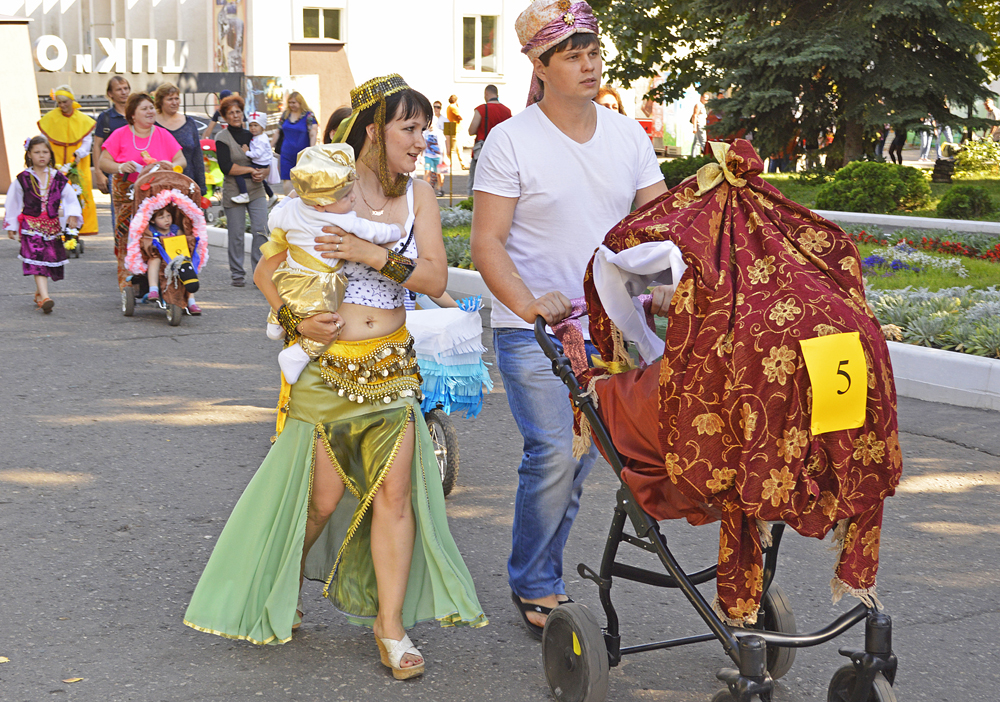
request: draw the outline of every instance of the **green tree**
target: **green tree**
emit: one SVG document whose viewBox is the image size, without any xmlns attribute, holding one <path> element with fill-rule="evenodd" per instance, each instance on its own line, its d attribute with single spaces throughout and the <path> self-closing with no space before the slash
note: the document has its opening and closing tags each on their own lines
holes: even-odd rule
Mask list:
<svg viewBox="0 0 1000 702">
<path fill-rule="evenodd" d="M 972 0 L 647 0 L 596 0 L 594 6 L 619 54 L 607 64 L 610 79 L 628 82 L 638 77 L 662 74 L 665 79 L 658 93 L 665 99 L 677 98 L 691 84 L 703 89 L 732 88 L 731 98 L 709 104 L 724 113 L 716 134 L 731 134 L 742 128 L 754 130 L 757 149 L 765 156 L 782 150 L 795 135 L 812 140 L 833 126 L 838 136 L 835 147 L 847 162 L 862 157 L 866 142 L 883 123 L 913 126 L 929 114 L 952 125 L 984 126 L 981 121 L 952 116 L 944 105 L 967 106 L 991 94 L 984 86 L 988 78 L 976 57 L 994 46 L 989 36 L 968 20 L 980 5 Z"/>
<path fill-rule="evenodd" d="M 992 37 L 1000 36 L 1000 0 L 979 0 L 979 2 L 971 3 L 967 2 L 958 4 L 954 9 L 957 16 Z M 1000 78 L 1000 46 L 995 45 L 984 51 L 980 64 L 994 80 Z"/>
</svg>

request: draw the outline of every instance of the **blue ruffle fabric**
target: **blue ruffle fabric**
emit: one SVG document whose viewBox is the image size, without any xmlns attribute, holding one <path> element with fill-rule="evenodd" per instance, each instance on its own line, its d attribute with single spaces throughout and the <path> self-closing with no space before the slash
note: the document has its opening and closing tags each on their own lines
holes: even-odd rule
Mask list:
<svg viewBox="0 0 1000 702">
<path fill-rule="evenodd" d="M 462 307 L 407 312 L 407 326 L 414 338 L 414 347 L 423 380 L 421 409 L 425 413 L 438 407 L 447 413 L 463 412 L 468 419 L 474 417 L 481 411 L 484 387 L 488 393 L 494 387 L 486 365 L 482 360 L 482 353 L 486 350 L 481 341 L 482 323 L 479 311 L 481 300 L 469 299 Z"/>
</svg>

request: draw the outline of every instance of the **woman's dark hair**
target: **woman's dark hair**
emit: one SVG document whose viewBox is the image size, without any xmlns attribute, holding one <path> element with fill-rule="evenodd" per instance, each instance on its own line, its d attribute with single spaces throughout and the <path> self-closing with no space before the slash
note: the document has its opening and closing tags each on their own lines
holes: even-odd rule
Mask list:
<svg viewBox="0 0 1000 702">
<path fill-rule="evenodd" d="M 351 115 L 352 111 L 351 106 L 342 106 L 333 112 L 326 124 L 323 134 L 323 139 L 322 143 L 326 144 L 331 143 L 331 133 L 336 131 L 342 121 L 346 119 Z"/>
<path fill-rule="evenodd" d="M 391 95 L 386 98 L 386 124 L 395 119 L 409 120 L 423 114 L 425 123 L 429 123 L 433 116 L 433 112 L 429 100 L 421 93 L 411 88 L 407 88 Z M 349 134 L 345 140 L 354 150 L 355 159 L 360 158 L 361 151 L 367 137 L 367 126 L 373 124 L 378 107 L 377 103 L 360 112 Z"/>
<path fill-rule="evenodd" d="M 134 120 L 134 116 L 137 109 L 141 102 L 147 101 L 155 106 L 154 100 L 146 93 L 131 93 L 127 102 L 125 112 L 125 117 L 128 124 L 132 125 Z"/>
<path fill-rule="evenodd" d="M 245 108 L 245 100 L 238 94 L 234 93 L 222 99 L 219 104 L 218 110 L 222 119 L 226 121 L 226 115 L 234 105 L 238 106 L 242 113 Z"/>
<path fill-rule="evenodd" d="M 25 152 L 25 162 L 26 168 L 32 168 L 33 164 L 30 157 L 30 152 L 33 147 L 40 144 L 44 144 L 47 148 L 49 152 L 49 161 L 48 166 L 52 166 L 53 164 L 54 155 L 50 144 L 47 138 L 41 135 L 36 136 L 31 138 L 27 144 Z"/>
</svg>

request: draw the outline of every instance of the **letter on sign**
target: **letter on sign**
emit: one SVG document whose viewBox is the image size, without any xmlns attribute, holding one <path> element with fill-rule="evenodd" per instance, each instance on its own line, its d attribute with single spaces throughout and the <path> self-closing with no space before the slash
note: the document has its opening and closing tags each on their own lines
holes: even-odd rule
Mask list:
<svg viewBox="0 0 1000 702">
<path fill-rule="evenodd" d="M 57 72 L 62 70 L 67 62 L 68 58 L 68 49 L 64 41 L 60 38 L 54 35 L 41 35 L 36 43 L 36 59 L 43 70 L 48 71 Z M 50 59 L 49 55 L 49 49 L 55 49 L 55 57 Z"/>
<path fill-rule="evenodd" d="M 106 57 L 99 62 L 96 68 L 98 73 L 108 73 L 113 71 L 119 73 L 125 72 L 126 68 L 126 40 L 122 38 L 113 40 L 99 36 L 98 40 L 107 55 Z"/>
<path fill-rule="evenodd" d="M 142 56 L 143 48 L 147 49 L 146 73 L 155 73 L 157 69 L 157 44 L 156 40 L 150 39 L 132 39 L 132 72 L 137 74 L 142 72 Z"/>
<path fill-rule="evenodd" d="M 868 370 L 865 356 L 858 332 L 848 332 L 807 339 L 800 342 L 812 389 L 812 404 L 811 433 L 815 435 L 863 426 L 865 418 Z"/>
<path fill-rule="evenodd" d="M 165 52 L 166 52 L 165 62 L 162 68 L 162 73 L 179 73 L 184 72 L 188 56 L 188 42 L 178 42 L 174 40 L 166 40 Z M 180 54 L 178 58 L 176 44 L 181 43 Z"/>
</svg>

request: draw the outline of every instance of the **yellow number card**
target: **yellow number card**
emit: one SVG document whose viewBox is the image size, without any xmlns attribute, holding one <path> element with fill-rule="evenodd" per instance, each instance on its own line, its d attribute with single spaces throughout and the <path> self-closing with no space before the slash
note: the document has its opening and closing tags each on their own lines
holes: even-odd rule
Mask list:
<svg viewBox="0 0 1000 702">
<path fill-rule="evenodd" d="M 867 364 L 858 332 L 849 332 L 807 339 L 800 342 L 812 389 L 812 403 L 811 434 L 816 435 L 841 430 L 861 427 L 864 423 L 867 397 Z"/>
<path fill-rule="evenodd" d="M 178 256 L 190 257 L 190 252 L 188 246 L 186 237 L 183 235 L 167 237 L 161 238 L 161 242 L 171 261 Z"/>
</svg>

